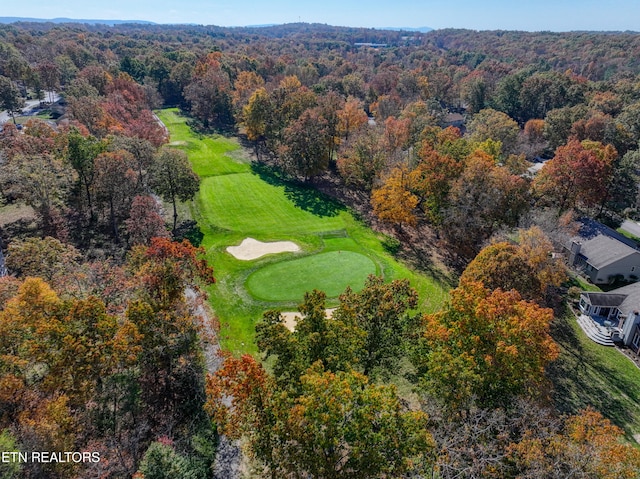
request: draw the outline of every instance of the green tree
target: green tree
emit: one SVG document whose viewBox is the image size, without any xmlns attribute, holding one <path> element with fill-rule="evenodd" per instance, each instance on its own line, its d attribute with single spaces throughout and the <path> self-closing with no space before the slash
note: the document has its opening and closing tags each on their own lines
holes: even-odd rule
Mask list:
<svg viewBox="0 0 640 479">
<path fill-rule="evenodd" d="M 403 412 L 394 387 L 371 385 L 365 376 L 352 372 L 332 373 L 314 367 L 301 377 L 302 394 L 285 406 L 284 430 L 280 432 L 281 436 L 291 439 L 288 446 L 281 449 L 281 468 L 286 472 L 321 478 L 384 478 L 391 474 L 397 477 L 410 472 L 425 472 L 414 469 L 414 465 L 423 465 L 421 460 L 430 454 L 432 439 L 427 430 L 427 416 L 419 412 Z"/>
<path fill-rule="evenodd" d="M 637 171 L 640 171 L 640 150 L 633 150 L 627 152 L 623 157 L 618 159 L 614 162 L 609 189 L 608 190 L 607 207 L 612 210 L 618 212 L 623 212 L 627 208 L 631 208 L 636 207 L 638 199 L 637 196 L 637 188 L 640 178 Z"/>
<path fill-rule="evenodd" d="M 552 110 L 548 112 L 544 119 L 545 120 L 543 131 L 545 139 L 549 142 L 549 147 L 553 150 L 565 144 L 571 135 L 571 130 L 573 125 L 580 120 L 586 119 L 588 115 L 588 111 L 585 105 L 578 105 L 571 107 L 565 107 Z"/>
<path fill-rule="evenodd" d="M 510 117 L 521 121 L 521 93 L 522 85 L 527 77 L 527 73 L 522 71 L 503 77 L 497 84 L 491 103 L 494 108 L 505 113 Z"/>
<path fill-rule="evenodd" d="M 162 442 L 153 442 L 147 450 L 140 464 L 139 471 L 145 479 L 199 479 L 201 476 L 191 466 L 188 460 L 171 446 Z"/>
<path fill-rule="evenodd" d="M 150 168 L 150 182 L 152 189 L 166 200 L 171 202 L 173 206 L 173 226 L 172 230 L 175 232 L 178 217 L 177 208 L 177 201 L 187 201 L 194 198 L 199 188 L 200 179 L 193 171 L 185 153 L 180 150 L 169 148 L 164 148 L 159 151 L 154 162 Z"/>
<path fill-rule="evenodd" d="M 305 181 L 325 171 L 329 164 L 332 138 L 328 121 L 322 114 L 319 107 L 303 111 L 300 117 L 283 131 L 283 143 L 280 152 L 286 168 L 292 173 L 302 175 Z"/>
<path fill-rule="evenodd" d="M 490 109 L 484 109 L 475 115 L 469 125 L 468 129 L 471 141 L 481 143 L 489 139 L 502 142 L 503 148 L 505 155 L 514 151 L 520 130 L 518 124 L 514 120 L 504 113 Z"/>
<path fill-rule="evenodd" d="M 20 473 L 22 468 L 21 464 L 16 460 L 11 460 L 8 462 L 4 461 L 0 462 L 0 479 L 17 479 L 22 476 Z M 4 429 L 0 434 L 0 451 L 10 452 L 13 451 L 19 451 L 20 449 L 15 439 L 9 430 Z"/>
<path fill-rule="evenodd" d="M 366 377 L 354 372 L 326 372 L 318 363 L 308 370 L 299 379 L 301 386 L 298 392 L 277 388 L 261 366 L 251 356 L 244 356 L 240 359 L 228 358 L 222 369 L 208 379 L 207 390 L 208 394 L 207 408 L 224 431 L 234 437 L 245 436 L 252 453 L 266 465 L 264 476 L 277 477 L 360 478 L 383 478 L 392 475 L 397 477 L 410 472 L 425 472 L 430 463 L 432 439 L 427 430 L 427 416 L 420 412 L 403 412 L 394 387 L 371 385 Z M 225 406 L 223 399 L 231 396 L 231 407 Z"/>
<path fill-rule="evenodd" d="M 13 120 L 14 124 L 16 124 L 15 113 L 20 113 L 25 103 L 20 94 L 18 89 L 10 79 L 4 76 L 0 76 L 0 108 L 3 110 L 7 110 Z"/>
<path fill-rule="evenodd" d="M 525 80 L 522 84 L 520 92 L 520 100 L 521 106 L 520 119 L 523 123 L 530 119 L 537 118 L 544 118 L 550 110 L 579 104 L 584 102 L 584 85 L 576 81 L 567 74 L 563 74 L 555 72 L 536 72 Z"/>
<path fill-rule="evenodd" d="M 106 143 L 97 139 L 92 136 L 85 136 L 81 134 L 79 130 L 74 128 L 67 134 L 67 149 L 66 156 L 67 160 L 78 174 L 78 179 L 81 188 L 86 196 L 88 206 L 91 220 L 94 220 L 93 199 L 93 185 L 95 177 L 94 161 L 98 155 L 106 151 Z"/>
<path fill-rule="evenodd" d="M 408 280 L 396 280 L 385 284 L 382 278 L 371 275 L 367 279 L 364 288 L 359 292 L 355 292 L 349 288 L 340 296 L 340 304 L 333 316 L 334 320 L 340 320 L 347 324 L 353 324 L 358 333 L 355 337 L 362 338 L 357 346 L 358 366 L 367 377 L 378 371 L 392 372 L 405 352 L 405 346 L 411 330 L 411 322 L 407 311 L 416 307 L 418 298 L 417 293 L 410 285 Z"/>
<path fill-rule="evenodd" d="M 364 333 L 355 326 L 353 317 L 343 313 L 334 319 L 328 318 L 325 309 L 326 296 L 323 292 L 315 290 L 305 294 L 304 302 L 298 307 L 302 318 L 297 322 L 295 331 L 289 331 L 284 325 L 280 313 L 276 311 L 269 311 L 264 314 L 263 321 L 256 326 L 256 336 L 259 349 L 266 357 L 275 356 L 274 374 L 279 383 L 294 387 L 299 384 L 299 379 L 305 370 L 319 360 L 328 371 L 348 370 L 355 366 L 364 341 Z"/>
</svg>

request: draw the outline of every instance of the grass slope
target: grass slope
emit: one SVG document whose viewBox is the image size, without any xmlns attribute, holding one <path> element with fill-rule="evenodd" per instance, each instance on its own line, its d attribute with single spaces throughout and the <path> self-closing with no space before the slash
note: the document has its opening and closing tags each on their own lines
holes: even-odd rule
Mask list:
<svg viewBox="0 0 640 479">
<path fill-rule="evenodd" d="M 186 151 L 195 171 L 202 179 L 200 192 L 192 206 L 192 217 L 197 220 L 203 236 L 202 245 L 206 249 L 208 261 L 215 267 L 217 283 L 209 289 L 210 301 L 220 320 L 222 346 L 235 354 L 257 351 L 254 342 L 255 326 L 266 309 L 295 309 L 302 299 L 304 290 L 316 288 L 329 290 L 328 307 L 337 304 L 336 297 L 348 283 L 358 287 L 370 271 L 382 274 L 387 279 L 408 278 L 421 296 L 420 310 L 432 312 L 438 310 L 447 296 L 446 287 L 433 278 L 417 273 L 398 262 L 382 248 L 380 237 L 351 215 L 345 207 L 310 188 L 288 181 L 262 165 L 253 163 L 235 140 L 219 136 L 205 136 L 194 134 L 175 108 L 159 111 L 158 115 L 170 131 L 172 146 Z M 292 240 L 301 247 L 301 252 L 270 255 L 252 261 L 237 260 L 226 252 L 226 246 L 239 244 L 247 235 L 262 241 Z M 346 271 L 355 275 L 346 280 Z M 263 284 L 256 285 L 261 275 Z"/>
<path fill-rule="evenodd" d="M 556 404 L 561 411 L 573 414 L 588 406 L 592 406 L 615 424 L 623 429 L 629 440 L 640 437 L 640 370 L 628 359 L 613 348 L 601 346 L 588 339 L 577 323 L 571 312 L 567 312 L 563 317 L 556 319 L 552 334 L 561 347 L 560 357 L 548 370 L 553 383 Z"/>
</svg>

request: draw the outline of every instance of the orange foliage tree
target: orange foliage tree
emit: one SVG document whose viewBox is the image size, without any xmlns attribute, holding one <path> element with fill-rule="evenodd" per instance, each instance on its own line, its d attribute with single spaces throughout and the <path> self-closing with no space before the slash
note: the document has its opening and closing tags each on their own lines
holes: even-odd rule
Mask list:
<svg viewBox="0 0 640 479">
<path fill-rule="evenodd" d="M 549 335 L 549 329 L 553 314 L 551 310 L 523 300 L 518 292 L 497 290 L 490 292 L 480 283 L 469 283 L 451 292 L 451 301 L 441 312 L 424 316 L 424 354 L 417 359 L 424 371 L 425 384 L 434 396 L 443 400 L 446 405 L 454 409 L 467 406 L 474 398 L 480 406 L 502 405 L 518 394 L 538 395 L 544 380 L 544 367 L 558 356 L 558 347 Z"/>
<path fill-rule="evenodd" d="M 556 205 L 561 211 L 572 208 L 578 204 L 590 207 L 597 204 L 606 196 L 614 161 L 617 155 L 616 149 L 609 145 L 605 146 L 596 142 L 581 142 L 572 138 L 566 145 L 558 147 L 554 158 L 548 162 L 536 177 L 533 184 L 534 190 L 542 201 Z"/>
<path fill-rule="evenodd" d="M 505 291 L 516 289 L 524 299 L 541 301 L 552 287 L 559 287 L 566 280 L 566 270 L 562 262 L 551 257 L 553 247 L 550 241 L 538 227 L 533 227 L 519 232 L 517 245 L 507 242 L 498 242 L 485 247 L 467 267 L 461 276 L 459 285 L 463 285 L 473 282 L 482 282 L 490 291 L 499 288 Z"/>
<path fill-rule="evenodd" d="M 419 198 L 411 192 L 411 178 L 409 172 L 406 168 L 397 167 L 393 169 L 383 185 L 379 188 L 373 190 L 371 200 L 374 212 L 379 219 L 384 222 L 389 223 L 401 229 L 404 224 L 412 226 L 417 223 L 417 218 L 415 210 L 419 202 Z"/>
<path fill-rule="evenodd" d="M 524 435 L 523 439 L 509 448 L 510 459 L 515 462 L 517 469 L 517 478 L 522 479 L 545 477 L 587 477 L 601 479 L 636 479 L 640 470 L 640 450 L 628 443 L 624 443 L 622 431 L 611 423 L 595 410 L 589 408 L 576 415 L 568 417 L 565 421 L 563 429 L 544 436 L 534 431 L 530 431 Z"/>
</svg>

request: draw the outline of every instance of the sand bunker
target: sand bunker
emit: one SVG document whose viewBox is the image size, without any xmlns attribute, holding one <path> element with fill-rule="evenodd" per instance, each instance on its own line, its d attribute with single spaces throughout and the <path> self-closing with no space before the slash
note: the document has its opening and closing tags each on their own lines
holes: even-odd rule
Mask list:
<svg viewBox="0 0 640 479">
<path fill-rule="evenodd" d="M 256 240 L 252 238 L 245 238 L 240 245 L 227 247 L 227 251 L 237 259 L 244 260 L 253 260 L 261 257 L 265 255 L 284 252 L 296 252 L 300 250 L 298 245 L 290 241 L 269 242 L 267 243 Z"/>
<path fill-rule="evenodd" d="M 298 321 L 301 317 L 301 313 L 297 312 L 280 312 L 281 316 L 284 318 L 283 323 L 289 330 L 293 332 Z M 328 318 L 331 318 L 336 308 L 325 309 Z"/>
</svg>

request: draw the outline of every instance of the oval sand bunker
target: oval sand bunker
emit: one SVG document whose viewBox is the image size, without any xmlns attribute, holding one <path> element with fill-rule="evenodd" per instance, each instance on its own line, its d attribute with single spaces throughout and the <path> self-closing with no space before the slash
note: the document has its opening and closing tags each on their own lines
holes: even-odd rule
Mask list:
<svg viewBox="0 0 640 479">
<path fill-rule="evenodd" d="M 237 259 L 242 260 L 253 260 L 268 254 L 272 254 L 284 252 L 296 252 L 300 250 L 298 245 L 290 241 L 268 242 L 262 242 L 252 238 L 245 238 L 240 245 L 227 247 L 226 250 L 228 252 Z"/>
</svg>

